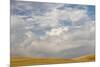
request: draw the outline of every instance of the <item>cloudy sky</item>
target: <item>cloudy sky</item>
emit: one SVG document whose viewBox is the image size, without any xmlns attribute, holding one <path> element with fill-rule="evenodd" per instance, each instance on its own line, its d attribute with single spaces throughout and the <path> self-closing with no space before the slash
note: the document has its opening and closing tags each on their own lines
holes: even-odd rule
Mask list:
<svg viewBox="0 0 100 67">
<path fill-rule="evenodd" d="M 78 57 L 83 55 L 94 54 L 95 52 L 95 6 L 91 5 L 85 5 L 73 4 L 55 3 L 37 2 L 28 2 L 11 0 L 11 55 L 21 56 L 38 57 L 52 57 L 69 58 Z"/>
</svg>

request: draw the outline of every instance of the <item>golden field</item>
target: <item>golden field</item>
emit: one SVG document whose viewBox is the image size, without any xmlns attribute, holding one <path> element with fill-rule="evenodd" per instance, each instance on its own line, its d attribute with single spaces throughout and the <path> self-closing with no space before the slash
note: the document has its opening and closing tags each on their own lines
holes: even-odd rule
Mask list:
<svg viewBox="0 0 100 67">
<path fill-rule="evenodd" d="M 15 56 L 11 57 L 11 66 L 9 67 L 16 67 L 23 66 L 34 65 L 47 64 L 53 64 L 66 63 L 71 63 L 82 62 L 86 62 L 95 61 L 95 55 L 85 55 L 87 56 L 83 56 L 75 58 L 70 59 L 60 58 L 37 58 L 23 57 Z"/>
</svg>

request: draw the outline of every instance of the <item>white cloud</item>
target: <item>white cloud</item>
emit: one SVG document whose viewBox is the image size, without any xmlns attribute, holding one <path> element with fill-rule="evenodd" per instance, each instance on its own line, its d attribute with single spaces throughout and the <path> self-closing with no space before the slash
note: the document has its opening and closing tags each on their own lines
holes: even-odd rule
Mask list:
<svg viewBox="0 0 100 67">
<path fill-rule="evenodd" d="M 60 36 L 63 32 L 67 31 L 66 32 L 69 30 L 66 26 L 65 28 L 59 28 L 51 29 L 51 31 L 45 33 L 48 35 L 51 36 Z"/>
</svg>

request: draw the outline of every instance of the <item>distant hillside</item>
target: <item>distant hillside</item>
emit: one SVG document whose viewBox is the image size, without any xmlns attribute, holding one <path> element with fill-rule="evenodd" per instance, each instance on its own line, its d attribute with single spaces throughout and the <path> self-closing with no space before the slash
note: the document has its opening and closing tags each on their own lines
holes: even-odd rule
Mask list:
<svg viewBox="0 0 100 67">
<path fill-rule="evenodd" d="M 79 62 L 79 61 L 82 62 L 83 61 L 84 62 L 91 61 L 95 61 L 95 55 L 88 55 L 84 56 L 75 58 L 72 59 L 75 60 Z"/>
</svg>

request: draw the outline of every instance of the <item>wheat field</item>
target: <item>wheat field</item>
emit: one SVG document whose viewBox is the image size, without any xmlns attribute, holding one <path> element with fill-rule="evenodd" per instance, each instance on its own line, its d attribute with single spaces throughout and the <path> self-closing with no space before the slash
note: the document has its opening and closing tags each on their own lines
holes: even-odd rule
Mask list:
<svg viewBox="0 0 100 67">
<path fill-rule="evenodd" d="M 37 58 L 23 57 L 15 56 L 11 57 L 11 62 L 10 67 L 17 67 L 22 66 L 35 65 L 48 64 L 53 64 L 66 63 L 70 63 L 83 62 L 90 62 L 95 61 L 95 55 L 85 55 L 87 56 L 83 56 L 75 58 L 68 59 L 62 58 Z"/>
</svg>

